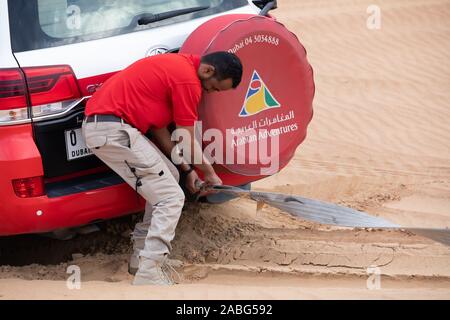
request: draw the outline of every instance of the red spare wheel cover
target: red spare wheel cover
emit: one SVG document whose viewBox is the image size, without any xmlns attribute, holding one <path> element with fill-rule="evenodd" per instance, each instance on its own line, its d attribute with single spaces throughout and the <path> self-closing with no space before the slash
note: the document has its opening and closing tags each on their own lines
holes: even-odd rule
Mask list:
<svg viewBox="0 0 450 320">
<path fill-rule="evenodd" d="M 215 160 L 219 162 L 215 167 L 224 184 L 239 185 L 251 182 L 275 173 L 285 167 L 292 158 L 298 146 L 302 143 L 306 136 L 307 127 L 313 115 L 312 104 L 315 89 L 312 69 L 307 60 L 306 51 L 295 35 L 274 19 L 261 16 L 242 14 L 220 16 L 208 21 L 195 30 L 188 38 L 179 52 L 203 55 L 218 51 L 227 51 L 235 53 L 242 61 L 244 72 L 241 83 L 237 89 L 224 92 L 204 94 L 199 109 L 199 118 L 202 122 L 203 133 L 212 128 L 218 129 L 222 133 L 223 155 L 215 155 Z M 245 152 L 237 162 L 237 151 L 245 147 Z M 226 136 L 227 130 L 234 135 L 233 140 Z M 207 148 L 208 142 L 203 142 L 203 148 Z M 271 148 L 276 151 L 270 155 Z M 259 148 L 263 150 L 260 156 Z M 230 158 L 226 159 L 226 152 Z M 278 139 L 278 150 L 276 143 Z"/>
</svg>

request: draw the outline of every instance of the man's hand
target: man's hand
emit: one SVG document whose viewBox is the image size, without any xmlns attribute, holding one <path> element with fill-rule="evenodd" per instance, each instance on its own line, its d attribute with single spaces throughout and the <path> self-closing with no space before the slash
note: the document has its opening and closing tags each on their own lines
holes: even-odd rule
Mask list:
<svg viewBox="0 0 450 320">
<path fill-rule="evenodd" d="M 222 185 L 223 183 L 222 181 L 217 175 L 214 171 L 211 172 L 204 175 L 204 181 L 207 185 L 211 186 L 216 185 Z"/>
<path fill-rule="evenodd" d="M 222 181 L 221 180 L 215 173 L 211 174 L 208 174 L 204 176 L 205 181 L 201 181 L 198 175 L 194 170 L 187 175 L 186 180 L 186 188 L 193 194 L 201 190 L 199 189 L 199 185 L 202 185 L 203 183 L 208 186 L 217 185 L 222 185 Z M 207 194 L 211 192 L 212 191 L 205 191 L 202 193 Z"/>
<path fill-rule="evenodd" d="M 193 194 L 194 194 L 199 191 L 199 190 L 196 185 L 196 180 L 200 181 L 200 180 L 196 172 L 195 171 L 191 171 L 186 177 L 186 188 Z"/>
</svg>

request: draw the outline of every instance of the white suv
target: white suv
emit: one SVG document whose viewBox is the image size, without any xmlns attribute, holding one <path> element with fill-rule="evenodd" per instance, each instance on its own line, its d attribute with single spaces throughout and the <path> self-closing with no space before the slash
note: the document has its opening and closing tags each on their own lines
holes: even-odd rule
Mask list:
<svg viewBox="0 0 450 320">
<path fill-rule="evenodd" d="M 0 190 L 2 197 L 0 208 L 0 235 L 45 232 L 82 225 L 139 211 L 144 203 L 136 203 L 135 195 L 127 185 L 89 152 L 81 138 L 80 129 L 86 100 L 114 73 L 147 56 L 177 50 L 193 30 L 212 17 L 230 13 L 259 13 L 262 6 L 271 1 L 225 0 L 127 0 L 0 0 Z"/>
</svg>

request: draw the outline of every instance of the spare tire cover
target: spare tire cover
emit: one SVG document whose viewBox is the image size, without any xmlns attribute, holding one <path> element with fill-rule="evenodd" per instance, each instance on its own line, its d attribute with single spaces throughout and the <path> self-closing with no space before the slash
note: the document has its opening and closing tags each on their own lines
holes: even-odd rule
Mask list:
<svg viewBox="0 0 450 320">
<path fill-rule="evenodd" d="M 218 51 L 226 51 L 234 53 L 241 59 L 244 71 L 241 84 L 236 89 L 223 92 L 204 94 L 199 109 L 199 118 L 202 132 L 206 133 L 208 129 L 217 129 L 222 135 L 209 134 L 209 142 L 203 137 L 203 146 L 206 154 L 208 143 L 219 143 L 214 139 L 219 139 L 224 149 L 216 148 L 214 156 L 216 170 L 225 184 L 239 185 L 254 181 L 275 173 L 287 165 L 294 155 L 297 148 L 305 139 L 308 125 L 313 116 L 312 103 L 315 89 L 312 69 L 307 60 L 306 51 L 296 36 L 273 18 L 244 14 L 223 15 L 208 21 L 195 30 L 188 38 L 179 52 L 202 55 Z"/>
</svg>

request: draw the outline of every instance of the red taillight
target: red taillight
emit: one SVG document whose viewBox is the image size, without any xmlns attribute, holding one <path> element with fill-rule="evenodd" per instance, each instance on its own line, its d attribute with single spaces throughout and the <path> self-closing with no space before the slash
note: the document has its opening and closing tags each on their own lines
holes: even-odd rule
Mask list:
<svg viewBox="0 0 450 320">
<path fill-rule="evenodd" d="M 0 124 L 5 123 L 29 119 L 27 97 L 29 94 L 32 110 L 32 114 L 36 117 L 64 111 L 64 107 L 68 105 L 75 100 L 81 97 L 76 78 L 70 66 L 66 65 L 61 65 L 57 66 L 31 67 L 8 69 L 0 69 Z"/>
<path fill-rule="evenodd" d="M 0 69 L 0 110 L 4 110 L 15 109 L 23 108 L 27 106 L 26 97 L 25 83 L 22 71 L 16 68 L 17 69 Z"/>
<path fill-rule="evenodd" d="M 45 194 L 44 189 L 44 182 L 43 177 L 34 177 L 30 178 L 17 179 L 12 181 L 14 190 L 17 196 L 21 198 L 26 198 L 43 196 Z"/>
<path fill-rule="evenodd" d="M 76 78 L 70 66 L 63 65 L 61 66 L 33 67 L 23 68 L 27 81 L 28 88 L 31 99 L 31 104 L 35 106 L 68 100 L 76 99 L 81 97 Z"/>
<path fill-rule="evenodd" d="M 20 68 L 8 69 L 0 69 L 0 110 L 12 109 L 26 107 L 26 84 L 27 84 L 31 99 L 31 104 L 35 106 L 79 98 L 81 97 L 76 78 L 70 66 L 61 66 L 33 67 L 22 68 L 26 78 L 26 83 L 22 71 Z"/>
</svg>

